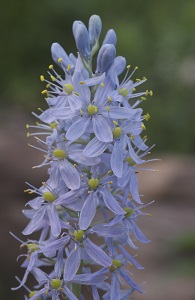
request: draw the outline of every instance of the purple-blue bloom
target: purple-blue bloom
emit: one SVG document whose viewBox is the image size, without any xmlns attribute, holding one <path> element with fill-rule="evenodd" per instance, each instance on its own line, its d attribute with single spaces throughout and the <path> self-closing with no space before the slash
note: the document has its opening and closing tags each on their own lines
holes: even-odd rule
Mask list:
<svg viewBox="0 0 195 300">
<path fill-rule="evenodd" d="M 144 269 L 130 251 L 138 249 L 136 242 L 149 243 L 148 239 L 137 224 L 138 217 L 149 215 L 141 210 L 149 204 L 144 204 L 140 195 L 137 175 L 139 171 L 146 169 L 142 166 L 148 161 L 144 158 L 151 149 L 146 144 L 146 138 L 142 136 L 146 128 L 144 123 L 149 120 L 149 114 L 143 115 L 141 104 L 148 96 L 152 96 L 152 91 L 144 90 L 136 93 L 136 88 L 145 83 L 147 78 L 133 80 L 137 67 L 130 71 L 130 66 L 126 64 L 126 59 L 116 54 L 117 35 L 113 29 L 109 29 L 101 44 L 100 39 L 102 24 L 99 15 L 92 15 L 89 20 L 88 28 L 81 20 L 74 21 L 72 28 L 78 54 L 67 53 L 59 43 L 55 42 L 51 47 L 51 53 L 54 63 L 60 67 L 62 74 L 58 73 L 53 65 L 49 66 L 47 76 L 40 75 L 40 80 L 46 83 L 46 87 L 41 92 L 46 101 L 48 108 L 32 114 L 41 121 L 34 125 L 27 125 L 28 130 L 27 137 L 34 136 L 37 143 L 30 146 L 44 153 L 44 161 L 33 168 L 48 167 L 48 179 L 40 184 L 41 188 L 36 188 L 28 183 L 27 193 L 36 195 L 33 199 L 27 202 L 27 208 L 22 211 L 29 221 L 22 233 L 25 237 L 26 241 L 16 238 L 26 250 L 26 254 L 21 255 L 24 259 L 21 265 L 25 270 L 22 279 L 17 278 L 19 285 L 12 290 L 23 287 L 30 293 L 25 296 L 25 300 L 47 299 L 58 300 L 62 299 L 79 300 L 85 299 L 82 286 L 88 286 L 89 298 L 96 300 L 128 300 L 134 292 L 142 293 L 140 286 L 132 280 L 133 275 L 130 271 L 132 264 L 138 270 Z M 36 283 L 34 287 L 27 287 L 29 274 L 34 276 Z M 35 233 L 39 235 L 39 239 L 28 238 Z M 95 67 L 93 61 L 95 52 L 97 54 Z M 122 81 L 120 75 L 125 71 Z"/>
</svg>

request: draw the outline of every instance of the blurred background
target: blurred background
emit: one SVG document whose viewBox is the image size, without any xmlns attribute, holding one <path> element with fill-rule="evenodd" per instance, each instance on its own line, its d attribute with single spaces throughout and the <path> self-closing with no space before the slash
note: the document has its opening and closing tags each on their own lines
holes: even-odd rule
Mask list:
<svg viewBox="0 0 195 300">
<path fill-rule="evenodd" d="M 37 121 L 31 116 L 31 111 L 37 112 L 37 107 L 46 108 L 41 92 L 43 88 L 38 76 L 46 74 L 48 66 L 51 62 L 50 47 L 53 42 L 59 42 L 67 52 L 77 54 L 72 34 L 72 24 L 74 20 L 82 20 L 87 26 L 90 15 L 99 14 L 103 22 L 102 41 L 107 30 L 113 28 L 118 35 L 117 54 L 126 57 L 128 65 L 140 67 L 134 78 L 146 76 L 148 80 L 142 88 L 152 90 L 155 94 L 141 105 L 145 113 L 150 112 L 151 118 L 147 124 L 148 145 L 156 144 L 151 156 L 163 159 L 150 165 L 161 172 L 142 172 L 139 176 L 141 193 L 145 194 L 144 201 L 157 200 L 147 210 L 153 217 L 140 220 L 140 226 L 153 243 L 139 246 L 138 259 L 145 267 L 144 271 L 133 270 L 136 282 L 143 283 L 144 295 L 135 294 L 131 299 L 142 300 L 195 300 L 195 202 L 195 127 L 194 123 L 195 107 L 195 0 L 166 0 L 162 1 L 148 0 L 120 0 L 120 2 L 87 0 L 65 0 L 19 1 L 9 0 L 2 3 L 0 13 L 1 44 L 0 49 L 0 101 L 1 105 L 0 116 L 0 189 L 2 195 L 0 217 L 1 246 L 0 251 L 1 262 L 0 279 L 0 299 L 23 299 L 24 289 L 14 293 L 9 288 L 16 285 L 15 274 L 21 277 L 20 262 L 16 263 L 16 257 L 20 254 L 19 243 L 9 235 L 9 230 L 22 238 L 21 232 L 27 223 L 21 211 L 28 200 L 23 191 L 26 187 L 24 182 L 27 181 L 37 186 L 47 177 L 46 170 L 31 170 L 32 166 L 41 162 L 43 156 L 27 146 L 26 130 L 25 125 Z"/>
</svg>

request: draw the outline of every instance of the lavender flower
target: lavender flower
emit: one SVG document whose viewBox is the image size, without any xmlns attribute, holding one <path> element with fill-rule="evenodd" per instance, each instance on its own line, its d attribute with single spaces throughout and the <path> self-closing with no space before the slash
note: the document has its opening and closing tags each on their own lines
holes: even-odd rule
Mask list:
<svg viewBox="0 0 195 300">
<path fill-rule="evenodd" d="M 62 70 L 62 76 L 56 71 L 53 65 L 49 66 L 48 79 L 41 75 L 40 80 L 46 83 L 46 88 L 42 92 L 48 105 L 47 109 L 39 114 L 33 113 L 41 122 L 36 125 L 26 125 L 29 130 L 27 137 L 34 136 L 39 146 L 28 144 L 44 153 L 45 160 L 34 168 L 48 166 L 48 180 L 42 183 L 41 188 L 36 188 L 28 183 L 27 193 L 37 195 L 26 204 L 28 208 L 22 211 L 30 221 L 23 231 L 23 236 L 29 236 L 37 231 L 40 236 L 38 240 L 29 239 L 23 241 L 16 237 L 27 250 L 22 266 L 26 270 L 22 279 L 16 277 L 19 285 L 12 290 L 24 287 L 28 292 L 24 300 L 49 299 L 57 300 L 62 299 L 80 300 L 84 298 L 82 286 L 89 286 L 90 299 L 100 300 L 100 291 L 104 293 L 101 299 L 108 300 L 128 300 L 134 291 L 142 293 L 140 286 L 133 281 L 130 269 L 132 265 L 141 271 L 142 267 L 131 253 L 131 248 L 137 249 L 136 240 L 146 243 L 150 242 L 136 223 L 138 218 L 148 214 L 141 211 L 148 205 L 142 203 L 138 186 L 137 171 L 144 169 L 142 165 L 148 161 L 144 159 L 150 149 L 146 144 L 146 138 L 142 138 L 142 133 L 146 128 L 144 124 L 149 118 L 149 114 L 142 115 L 143 111 L 139 106 L 147 96 L 152 96 L 152 91 L 143 91 L 135 93 L 136 88 L 145 82 L 147 78 L 132 80 L 137 67 L 131 72 L 124 57 L 116 56 L 116 47 L 117 37 L 113 29 L 108 30 L 97 56 L 97 66 L 93 70 L 92 65 L 93 56 L 98 50 L 102 24 L 99 16 L 94 15 L 89 18 L 88 30 L 83 22 L 75 21 L 73 25 L 73 32 L 78 52 L 77 56 L 69 54 L 57 43 L 52 44 L 51 51 L 53 60 Z M 31 273 L 38 284 L 29 289 L 26 284 Z M 119 76 L 127 68 L 124 78 L 120 83 Z M 30 131 L 35 128 L 35 132 Z"/>
</svg>

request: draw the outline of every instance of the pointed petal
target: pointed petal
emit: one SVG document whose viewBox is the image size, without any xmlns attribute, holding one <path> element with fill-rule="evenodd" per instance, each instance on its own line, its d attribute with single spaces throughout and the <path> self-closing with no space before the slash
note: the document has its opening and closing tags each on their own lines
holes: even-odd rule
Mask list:
<svg viewBox="0 0 195 300">
<path fill-rule="evenodd" d="M 105 188 L 99 188 L 99 192 L 102 194 L 105 205 L 112 211 L 116 214 L 123 214 L 125 213 L 123 209 L 122 209 L 117 201 L 109 191 Z"/>
<path fill-rule="evenodd" d="M 108 145 L 108 143 L 100 141 L 98 138 L 94 137 L 87 145 L 83 151 L 83 154 L 89 158 L 90 157 L 95 157 L 100 155 L 104 152 Z"/>
<path fill-rule="evenodd" d="M 111 156 L 111 167 L 115 175 L 120 178 L 122 177 L 123 163 L 123 156 L 122 145 L 120 143 L 116 142 L 114 144 L 113 150 Z"/>
<path fill-rule="evenodd" d="M 132 172 L 132 176 L 130 182 L 130 190 L 133 198 L 137 203 L 142 204 L 141 200 L 140 199 L 138 188 L 138 182 L 137 177 L 135 173 L 136 172 Z"/>
<path fill-rule="evenodd" d="M 70 119 L 78 115 L 78 112 L 72 111 L 71 107 L 67 106 L 66 107 L 52 108 L 50 110 L 51 115 L 57 119 L 61 119 L 63 120 Z"/>
<path fill-rule="evenodd" d="M 113 134 L 111 128 L 105 119 L 100 115 L 96 115 L 92 118 L 93 128 L 94 132 L 96 136 L 100 141 L 105 142 L 112 142 L 113 140 Z"/>
<path fill-rule="evenodd" d="M 131 224 L 133 229 L 133 232 L 138 240 L 144 243 L 147 243 L 151 241 L 148 239 L 147 238 L 142 232 L 139 228 L 134 221 L 131 220 Z"/>
<path fill-rule="evenodd" d="M 64 270 L 64 280 L 67 281 L 71 281 L 73 277 L 74 277 L 78 270 L 79 269 L 81 260 L 80 249 L 79 247 L 76 247 L 76 249 L 74 248 L 69 254 L 66 260 Z"/>
<path fill-rule="evenodd" d="M 73 94 L 67 97 L 68 103 L 69 104 L 72 111 L 75 112 L 76 110 L 80 110 L 82 106 L 82 103 L 79 97 L 73 93 Z"/>
<path fill-rule="evenodd" d="M 58 214 L 56 209 L 54 205 L 53 206 L 52 204 L 48 206 L 47 209 L 49 220 L 50 225 L 51 227 L 51 231 L 54 237 L 55 235 L 55 237 L 59 236 L 59 235 L 61 231 L 61 227 Z"/>
<path fill-rule="evenodd" d="M 108 267 L 109 266 L 112 264 L 112 260 L 111 259 L 101 248 L 96 245 L 88 238 L 83 242 L 86 251 L 89 256 L 98 264 L 102 266 Z"/>
<path fill-rule="evenodd" d="M 86 117 L 79 117 L 79 119 L 72 124 L 68 130 L 66 134 L 66 138 L 71 141 L 77 140 L 82 134 L 84 134 L 90 122 L 90 118 Z"/>
<path fill-rule="evenodd" d="M 62 177 L 62 178 L 69 189 L 74 190 L 75 190 L 79 189 L 80 185 L 80 176 L 76 168 L 66 159 L 64 162 L 59 165 L 60 173 Z"/>
<path fill-rule="evenodd" d="M 29 235 L 38 229 L 44 217 L 45 213 L 47 207 L 43 207 L 38 211 L 36 213 L 31 220 L 27 226 L 23 231 L 22 233 L 25 235 Z"/>
<path fill-rule="evenodd" d="M 86 166 L 92 166 L 97 164 L 100 163 L 101 159 L 98 157 L 88 157 L 84 156 L 83 151 L 84 150 L 80 150 L 76 151 L 74 150 L 69 154 L 69 158 L 77 162 Z"/>
<path fill-rule="evenodd" d="M 110 299 L 120 300 L 120 286 L 117 274 L 117 272 L 111 272 L 111 284 L 110 295 Z"/>
<path fill-rule="evenodd" d="M 111 106 L 108 113 L 106 110 L 104 113 L 101 114 L 104 115 L 106 117 L 110 116 L 110 118 L 115 119 L 129 119 L 133 117 L 136 113 L 136 109 L 134 109 L 123 107 L 115 106 Z"/>
<path fill-rule="evenodd" d="M 91 192 L 85 201 L 85 202 L 81 211 L 80 217 L 79 219 L 79 223 L 80 229 L 84 230 L 88 228 L 92 221 L 95 215 L 98 202 L 97 194 L 95 192 Z"/>
</svg>

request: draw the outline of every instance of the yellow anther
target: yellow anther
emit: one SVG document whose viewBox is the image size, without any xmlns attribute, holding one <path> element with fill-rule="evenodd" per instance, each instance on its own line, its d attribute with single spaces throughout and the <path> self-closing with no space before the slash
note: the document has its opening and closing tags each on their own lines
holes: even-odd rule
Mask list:
<svg viewBox="0 0 195 300">
<path fill-rule="evenodd" d="M 43 198 L 48 202 L 52 202 L 56 200 L 56 198 L 52 193 L 48 191 L 49 192 L 44 192 L 43 194 Z"/>
<path fill-rule="evenodd" d="M 110 111 L 110 107 L 108 106 L 106 106 L 106 110 L 109 112 Z"/>
<path fill-rule="evenodd" d="M 96 178 L 92 178 L 88 180 L 88 184 L 91 189 L 96 189 L 99 184 L 99 180 Z"/>
<path fill-rule="evenodd" d="M 33 243 L 29 243 L 28 245 L 27 243 L 27 249 L 31 252 L 35 252 L 33 251 L 39 250 L 39 246 L 37 244 Z"/>
<path fill-rule="evenodd" d="M 26 128 L 28 129 L 29 128 L 29 124 L 26 124 Z"/>
<path fill-rule="evenodd" d="M 57 289 L 56 290 L 60 288 L 62 283 L 62 280 L 58 279 L 52 279 L 50 282 L 51 285 L 53 289 Z"/>
<path fill-rule="evenodd" d="M 141 126 L 143 130 L 146 130 L 146 128 L 144 124 L 142 122 Z"/>
<path fill-rule="evenodd" d="M 108 101 L 111 102 L 112 102 L 112 99 L 109 95 L 108 97 Z"/>
<path fill-rule="evenodd" d="M 69 71 L 71 68 L 71 64 L 68 64 L 67 70 Z"/>
<path fill-rule="evenodd" d="M 133 88 L 132 89 L 133 92 L 137 90 L 136 89 L 135 87 Z"/>
<path fill-rule="evenodd" d="M 76 169 L 77 165 L 77 164 L 73 164 L 73 165 Z"/>
<path fill-rule="evenodd" d="M 82 116 L 83 112 L 82 109 L 80 109 L 80 113 Z"/>
<path fill-rule="evenodd" d="M 62 159 L 66 158 L 66 152 L 64 150 L 60 149 L 55 149 L 53 152 L 54 156 L 60 159 Z"/>
<path fill-rule="evenodd" d="M 30 132 L 27 132 L 26 136 L 29 137 L 30 136 Z"/>
<path fill-rule="evenodd" d="M 113 136 L 115 139 L 119 137 L 122 131 L 122 128 L 117 126 L 117 128 L 116 126 L 113 130 Z"/>
<path fill-rule="evenodd" d="M 114 271 L 120 267 L 121 267 L 122 264 L 120 260 L 114 260 L 113 259 L 112 264 L 110 267 L 110 271 Z"/>
<path fill-rule="evenodd" d="M 58 58 L 58 63 L 60 63 L 64 60 L 62 58 Z"/>
<path fill-rule="evenodd" d="M 136 164 L 134 160 L 133 161 L 132 157 L 127 157 L 125 161 L 131 166 L 134 166 Z"/>
<path fill-rule="evenodd" d="M 144 116 L 146 121 L 148 121 L 150 118 L 150 114 L 148 113 Z"/>
<path fill-rule="evenodd" d="M 86 83 L 84 81 L 80 81 L 79 84 L 83 84 L 82 85 Z"/>
<path fill-rule="evenodd" d="M 142 98 L 140 99 L 144 101 L 148 99 L 145 97 L 141 97 Z"/>
<path fill-rule="evenodd" d="M 134 212 L 131 208 L 127 207 L 126 207 L 122 209 L 126 212 L 125 217 L 130 217 L 128 216 L 132 215 L 133 211 Z"/>
<path fill-rule="evenodd" d="M 104 83 L 101 83 L 100 86 L 103 87 L 104 87 Z"/>
<path fill-rule="evenodd" d="M 118 90 L 118 94 L 123 96 L 123 97 L 127 96 L 127 95 L 129 92 L 129 90 L 125 88 L 122 88 Z"/>
<path fill-rule="evenodd" d="M 128 70 L 131 66 L 132 65 L 127 65 L 126 69 L 127 68 Z"/>
<path fill-rule="evenodd" d="M 40 77 L 41 82 L 42 81 L 44 81 L 44 76 L 42 74 Z"/>
<path fill-rule="evenodd" d="M 136 66 L 135 69 L 136 71 L 138 68 L 138 66 Z"/>
<path fill-rule="evenodd" d="M 51 65 L 53 64 L 49 65 L 49 69 L 53 69 L 53 65 Z"/>
<path fill-rule="evenodd" d="M 154 91 L 150 90 L 149 95 L 152 96 L 153 96 L 153 92 Z"/>
<path fill-rule="evenodd" d="M 29 298 L 31 298 L 39 291 L 31 291 L 29 294 Z M 37 298 L 37 300 L 41 300 L 41 298 Z"/>
<path fill-rule="evenodd" d="M 55 81 L 57 79 L 55 77 L 51 75 L 50 77 L 52 81 Z"/>
<path fill-rule="evenodd" d="M 131 141 L 132 140 L 134 140 L 134 135 L 130 134 Z"/>
<path fill-rule="evenodd" d="M 76 241 L 79 241 L 83 238 L 84 232 L 83 230 L 77 230 L 79 231 L 75 230 L 74 232 L 74 236 Z"/>
<path fill-rule="evenodd" d="M 49 92 L 46 90 L 44 90 L 40 93 L 43 94 L 47 94 Z"/>
<path fill-rule="evenodd" d="M 63 88 L 65 92 L 69 95 L 74 91 L 74 88 L 72 84 L 64 84 L 64 88 Z"/>
<path fill-rule="evenodd" d="M 106 183 L 111 184 L 114 183 L 112 182 L 114 181 L 110 181 Z"/>
<path fill-rule="evenodd" d="M 117 126 L 118 124 L 118 122 L 117 121 L 113 121 L 113 124 Z"/>
<path fill-rule="evenodd" d="M 79 96 L 79 93 L 75 92 L 73 93 L 77 96 Z"/>
<path fill-rule="evenodd" d="M 49 88 L 51 84 L 48 83 L 46 86 L 46 88 Z"/>
<path fill-rule="evenodd" d="M 145 77 L 143 77 L 143 80 L 147 80 L 147 78 Z"/>
<path fill-rule="evenodd" d="M 150 91 L 146 90 L 145 95 L 148 96 L 149 92 Z"/>
<path fill-rule="evenodd" d="M 87 112 L 88 110 L 89 115 L 93 115 L 98 112 L 98 108 L 94 105 L 90 105 L 92 104 L 88 105 Z"/>
<path fill-rule="evenodd" d="M 56 122 L 52 122 L 51 124 L 50 122 L 50 128 L 53 129 L 57 126 L 57 123 Z"/>
<path fill-rule="evenodd" d="M 137 78 L 136 81 L 138 82 L 142 82 L 140 81 L 142 80 Z"/>
</svg>

